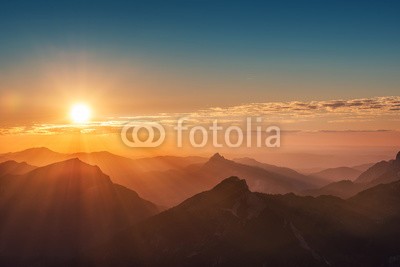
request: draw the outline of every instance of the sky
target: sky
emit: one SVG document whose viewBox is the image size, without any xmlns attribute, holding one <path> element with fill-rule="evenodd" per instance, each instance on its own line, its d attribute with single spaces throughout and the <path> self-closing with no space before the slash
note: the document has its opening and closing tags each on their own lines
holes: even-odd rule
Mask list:
<svg viewBox="0 0 400 267">
<path fill-rule="evenodd" d="M 263 116 L 267 122 L 277 124 L 288 132 L 320 132 L 319 137 L 313 140 L 324 140 L 333 146 L 337 145 L 337 138 L 325 139 L 326 133 L 339 132 L 343 135 L 347 132 L 371 133 L 375 136 L 344 141 L 339 145 L 399 146 L 400 68 L 400 1 L 392 1 L 126 1 L 2 1 L 0 11 L 0 127 L 2 150 L 16 150 L 8 142 L 23 134 L 32 136 L 70 134 L 68 112 L 73 103 L 84 102 L 91 106 L 93 114 L 92 134 L 114 133 L 115 129 L 107 129 L 107 125 L 139 116 L 166 117 L 170 120 L 181 115 L 211 119 L 232 120 L 247 116 Z M 23 146 L 40 144 L 33 141 Z M 309 145 L 314 143 L 306 138 Z"/>
</svg>

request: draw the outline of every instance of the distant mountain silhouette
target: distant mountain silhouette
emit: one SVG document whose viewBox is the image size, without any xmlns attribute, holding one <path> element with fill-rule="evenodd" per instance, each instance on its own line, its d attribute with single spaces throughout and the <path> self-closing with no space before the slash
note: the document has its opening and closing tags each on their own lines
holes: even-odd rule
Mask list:
<svg viewBox="0 0 400 267">
<path fill-rule="evenodd" d="M 35 166 L 30 165 L 25 162 L 18 163 L 18 162 L 11 160 L 10 160 L 0 163 L 0 176 L 6 175 L 9 174 L 17 175 L 26 173 L 36 168 Z"/>
<path fill-rule="evenodd" d="M 392 182 L 400 179 L 400 151 L 394 160 L 386 161 L 382 161 L 376 164 L 371 167 L 366 171 L 359 176 L 355 181 L 357 183 L 371 183 L 375 184 Z"/>
<path fill-rule="evenodd" d="M 193 195 L 203 191 L 222 181 L 225 177 L 234 176 L 245 178 L 251 190 L 267 193 L 272 193 L 276 194 L 281 193 L 296 192 L 317 187 L 321 185 L 321 181 L 316 179 L 311 179 L 288 169 L 276 167 L 280 170 L 271 171 L 255 166 L 251 166 L 226 159 L 216 152 L 205 164 L 186 167 L 188 168 L 171 170 L 162 172 L 149 172 L 135 178 L 136 184 L 132 186 L 139 194 L 146 198 L 169 207 L 176 205 Z"/>
<path fill-rule="evenodd" d="M 214 177 L 219 177 L 221 181 L 224 177 L 233 176 L 237 176 L 246 179 L 247 182 L 251 190 L 266 193 L 283 193 L 294 192 L 305 189 L 314 188 L 324 182 L 317 179 L 311 179 L 288 168 L 283 168 L 275 166 L 259 163 L 255 166 L 248 165 L 229 160 L 226 159 L 217 153 L 201 168 L 200 172 L 207 174 Z"/>
<path fill-rule="evenodd" d="M 348 201 L 326 196 L 317 198 L 296 196 L 292 194 L 282 195 L 268 195 L 251 192 L 245 181 L 235 177 L 224 180 L 211 190 L 195 195 L 174 208 L 152 217 L 130 229 L 122 232 L 104 245 L 87 252 L 84 256 L 71 262 L 75 266 L 260 266 L 398 266 L 400 251 L 400 231 L 398 227 L 400 220 L 400 182 L 376 187 L 361 193 Z M 383 205 L 389 207 L 380 209 Z"/>
<path fill-rule="evenodd" d="M 217 154 L 207 160 L 200 157 L 175 157 L 169 156 L 139 159 L 135 160 L 105 152 L 63 154 L 55 152 L 45 148 L 35 148 L 19 152 L 4 154 L 2 158 L 23 160 L 41 166 L 55 160 L 64 160 L 75 157 L 87 163 L 99 166 L 102 171 L 111 177 L 112 181 L 129 188 L 137 192 L 146 199 L 170 207 L 179 203 L 191 196 L 207 189 L 229 176 L 239 176 L 247 179 L 249 185 L 252 190 L 268 193 L 279 193 L 298 192 L 309 189 L 320 187 L 328 183 L 320 178 L 308 177 L 288 168 L 247 161 L 248 165 L 228 160 Z"/>
<path fill-rule="evenodd" d="M 306 190 L 300 193 L 303 195 L 319 196 L 322 195 L 330 195 L 337 196 L 343 198 L 349 198 L 362 191 L 380 184 L 387 184 L 396 181 L 400 181 L 400 151 L 394 160 L 386 161 L 382 161 L 377 163 L 373 165 L 364 172 L 358 176 L 358 178 L 353 182 L 344 180 L 342 181 L 332 183 L 318 189 Z"/>
<path fill-rule="evenodd" d="M 300 195 L 313 196 L 317 197 L 315 196 L 327 195 L 336 196 L 345 199 L 349 198 L 355 195 L 365 189 L 368 188 L 368 185 L 362 184 L 356 184 L 349 180 L 341 180 L 343 181 L 334 182 L 322 187 L 318 189 L 316 189 L 306 190 L 300 193 Z"/>
<path fill-rule="evenodd" d="M 312 175 L 310 174 L 321 172 L 325 170 L 330 169 L 340 168 L 342 167 L 354 169 L 359 171 L 362 172 L 366 171 L 369 168 L 375 164 L 376 163 L 366 163 L 362 164 L 353 166 L 337 166 L 325 168 L 320 167 L 308 168 L 297 168 L 296 170 L 303 174 L 308 175 Z"/>
<path fill-rule="evenodd" d="M 111 177 L 112 181 L 135 191 L 146 199 L 164 206 L 169 207 L 176 205 L 191 196 L 207 189 L 219 182 L 225 177 L 236 176 L 246 179 L 251 190 L 266 193 L 279 194 L 293 192 L 300 194 L 309 194 L 315 196 L 326 194 L 330 194 L 344 198 L 352 196 L 356 193 L 380 183 L 388 183 L 398 179 L 397 171 L 395 161 L 383 162 L 374 165 L 358 177 L 352 186 L 347 182 L 336 182 L 352 178 L 358 172 L 357 168 L 366 168 L 369 164 L 360 166 L 329 169 L 310 176 L 301 174 L 289 168 L 282 167 L 261 163 L 253 159 L 247 158 L 238 159 L 234 161 L 228 160 L 217 153 L 208 160 L 201 157 L 176 157 L 170 156 L 136 159 L 136 160 L 116 155 L 105 151 L 101 152 L 65 154 L 58 153 L 45 148 L 32 148 L 24 151 L 0 155 L 0 161 L 11 160 L 22 161 L 39 166 L 76 157 L 89 164 L 96 165 L 105 173 Z M 372 182 L 361 182 L 364 180 Z M 333 180 L 333 184 L 329 183 Z"/>
<path fill-rule="evenodd" d="M 153 170 L 160 171 L 168 171 L 166 170 L 185 168 L 192 165 L 204 164 L 209 158 L 194 156 L 181 157 L 173 156 L 156 156 L 158 157 L 145 158 L 135 159 L 136 164 L 140 165 L 145 167 L 145 171 Z"/>
<path fill-rule="evenodd" d="M 20 162 L 22 161 L 39 166 L 45 166 L 49 164 L 74 158 L 78 158 L 86 163 L 99 166 L 102 171 L 111 177 L 112 181 L 136 191 L 146 198 L 158 203 L 163 203 L 163 190 L 172 191 L 171 195 L 176 194 L 174 193 L 179 184 L 174 183 L 175 179 L 170 183 L 169 178 L 170 174 L 178 170 L 182 171 L 189 166 L 201 165 L 209 159 L 198 157 L 186 157 L 160 156 L 148 158 L 132 159 L 116 155 L 106 151 L 86 153 L 81 153 L 65 154 L 52 151 L 46 148 L 40 147 L 12 153 L 8 153 L 0 155 L 0 161 L 13 160 Z M 154 173 L 162 177 L 156 177 L 163 180 L 162 182 L 168 185 L 149 184 L 147 180 L 157 180 L 147 173 Z M 191 191 L 183 197 L 179 197 L 178 201 L 171 201 L 176 204 L 195 193 L 200 192 L 203 188 L 198 191 Z M 168 200 L 164 203 L 170 203 Z M 164 175 L 167 178 L 163 179 Z M 171 198 L 168 195 L 167 199 Z"/>
<path fill-rule="evenodd" d="M 363 172 L 365 171 L 374 165 L 376 163 L 368 163 L 359 165 L 353 166 L 350 167 L 353 169 L 355 169 Z"/>
<path fill-rule="evenodd" d="M 0 161 L 13 160 L 17 162 L 25 162 L 32 165 L 37 166 L 43 166 L 68 159 L 73 157 L 66 154 L 58 153 L 44 147 L 38 147 L 36 148 L 32 148 L 17 152 L 8 153 L 0 155 Z"/>
<path fill-rule="evenodd" d="M 105 240 L 116 233 L 133 224 L 157 213 L 158 209 L 156 205 L 139 197 L 137 193 L 122 186 L 112 183 L 109 177 L 103 173 L 97 166 L 91 166 L 76 158 L 38 168 L 22 175 L 7 175 L 0 177 L 0 266 L 47 266 L 54 262 L 67 259 L 77 255 L 80 251 Z"/>
<path fill-rule="evenodd" d="M 312 177 L 316 177 L 331 182 L 337 182 L 343 180 L 353 180 L 357 178 L 357 177 L 363 172 L 359 170 L 354 168 L 348 167 L 339 167 L 335 168 L 331 168 L 323 170 L 319 172 L 313 173 L 308 176 Z"/>
<path fill-rule="evenodd" d="M 262 163 L 254 159 L 246 157 L 247 158 L 242 158 L 234 159 L 234 161 L 246 165 L 259 167 L 271 172 L 286 176 L 298 180 L 308 181 L 314 185 L 317 186 L 322 186 L 328 183 L 328 181 L 325 181 L 324 178 L 320 178 L 310 177 L 302 174 L 292 169 L 286 167 L 282 167 L 264 163 Z"/>
<path fill-rule="evenodd" d="M 98 165 L 103 171 L 113 172 L 117 167 L 113 167 L 114 164 L 124 168 L 129 167 L 137 172 L 146 171 L 163 171 L 171 169 L 182 168 L 192 164 L 197 164 L 206 162 L 209 159 L 195 156 L 182 157 L 170 156 L 159 156 L 146 158 L 134 159 L 116 155 L 106 151 L 83 153 L 85 152 L 67 154 L 55 152 L 45 147 L 29 148 L 23 151 L 1 154 L 0 157 L 0 162 L 11 160 L 19 162 L 25 162 L 37 166 L 43 166 L 69 159 L 78 158 L 86 163 Z"/>
<path fill-rule="evenodd" d="M 152 171 L 166 171 L 171 169 L 175 169 L 184 168 L 192 164 L 197 164 L 206 162 L 207 158 L 198 157 L 194 156 L 185 157 L 167 156 L 160 156 L 145 158 L 136 159 L 132 159 L 116 155 L 106 151 L 102 151 L 100 152 L 82 153 L 78 153 L 70 154 L 71 157 L 76 157 L 87 163 L 92 164 L 96 164 L 103 170 L 111 175 L 115 173 L 115 176 L 121 176 L 117 169 L 116 165 L 124 170 L 133 171 L 137 173 L 147 172 Z"/>
</svg>

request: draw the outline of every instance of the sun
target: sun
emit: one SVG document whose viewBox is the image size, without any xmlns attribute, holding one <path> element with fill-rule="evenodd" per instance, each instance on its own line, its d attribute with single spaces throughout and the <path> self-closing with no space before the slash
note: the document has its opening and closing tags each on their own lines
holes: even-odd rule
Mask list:
<svg viewBox="0 0 400 267">
<path fill-rule="evenodd" d="M 91 111 L 88 105 L 81 103 L 77 103 L 72 106 L 70 112 L 70 117 L 73 123 L 85 123 L 89 121 L 91 116 Z"/>
</svg>

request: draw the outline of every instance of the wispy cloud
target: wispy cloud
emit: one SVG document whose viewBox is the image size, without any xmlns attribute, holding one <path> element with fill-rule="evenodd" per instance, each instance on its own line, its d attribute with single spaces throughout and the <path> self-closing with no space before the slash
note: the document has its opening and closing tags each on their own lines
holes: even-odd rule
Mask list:
<svg viewBox="0 0 400 267">
<path fill-rule="evenodd" d="M 400 130 L 400 120 L 399 116 L 400 106 L 400 96 L 387 96 L 383 97 L 366 98 L 345 100 L 328 100 L 303 102 L 299 101 L 279 102 L 251 103 L 227 107 L 215 107 L 184 113 L 162 113 L 149 116 L 126 116 L 107 118 L 101 121 L 96 121 L 82 127 L 78 127 L 70 124 L 38 124 L 0 129 L 0 134 L 48 134 L 71 133 L 77 132 L 103 134 L 118 133 L 122 125 L 130 121 L 155 121 L 160 123 L 167 127 L 174 126 L 179 118 L 186 117 L 188 124 L 206 124 L 218 119 L 218 124 L 239 124 L 244 122 L 246 117 L 262 117 L 264 123 L 275 123 L 280 125 L 287 126 L 287 130 L 314 130 L 319 131 L 324 130 L 324 125 L 345 125 L 341 128 L 346 128 L 347 124 L 350 131 L 375 131 L 381 129 L 384 121 L 390 124 L 392 130 Z M 350 129 L 351 125 L 356 123 L 360 129 Z M 301 128 L 306 124 L 312 124 L 313 129 L 307 128 Z M 336 131 L 336 129 L 329 129 L 326 131 Z"/>
<path fill-rule="evenodd" d="M 400 107 L 400 96 L 391 96 L 389 97 L 381 97 L 345 100 L 314 101 L 306 102 L 293 101 L 289 102 L 250 103 L 226 108 L 221 108 L 219 107 L 202 110 L 198 113 L 202 115 L 225 116 L 237 116 L 250 115 L 254 116 L 261 115 L 275 116 L 288 115 L 292 115 L 298 117 L 315 117 L 320 115 L 337 114 L 368 115 L 372 114 L 377 115 L 385 115 L 397 111 Z"/>
</svg>

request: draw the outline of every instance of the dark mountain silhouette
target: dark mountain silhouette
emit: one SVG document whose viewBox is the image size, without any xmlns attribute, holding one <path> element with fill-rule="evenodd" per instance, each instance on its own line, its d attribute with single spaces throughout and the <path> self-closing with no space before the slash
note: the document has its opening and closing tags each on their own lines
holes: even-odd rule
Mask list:
<svg viewBox="0 0 400 267">
<path fill-rule="evenodd" d="M 267 195 L 250 191 L 245 181 L 232 177 L 223 181 L 211 190 L 193 196 L 176 207 L 150 218 L 130 229 L 122 232 L 104 245 L 89 251 L 83 256 L 72 262 L 75 266 L 236 266 L 395 266 L 399 263 L 400 247 L 398 240 L 400 233 L 398 226 L 400 213 L 399 203 L 400 193 L 400 182 L 386 185 L 381 185 L 361 193 L 347 201 L 335 197 L 325 196 L 316 198 L 308 197 L 300 197 L 293 194 L 281 195 Z M 380 209 L 382 204 L 389 208 Z"/>
<path fill-rule="evenodd" d="M 335 168 L 331 168 L 323 170 L 319 172 L 313 173 L 308 176 L 312 177 L 316 177 L 330 182 L 337 182 L 343 180 L 353 180 L 357 178 L 362 172 L 362 171 L 349 167 L 339 167 Z"/>
<path fill-rule="evenodd" d="M 0 266 L 47 266 L 54 262 L 62 261 L 75 255 L 80 251 L 104 240 L 134 223 L 144 219 L 157 213 L 158 209 L 156 205 L 139 197 L 137 193 L 122 186 L 112 183 L 109 177 L 101 172 L 100 168 L 86 164 L 78 159 L 72 159 L 38 168 L 22 175 L 8 175 L 0 177 Z"/>
<path fill-rule="evenodd" d="M 400 221 L 400 205 L 398 205 L 400 198 L 400 180 L 392 183 L 386 184 L 382 184 L 363 191 L 352 197 L 348 201 L 356 206 L 360 210 L 369 215 L 367 216 L 373 217 L 380 222 L 383 222 L 387 220 L 393 220 Z M 400 232 L 400 229 L 397 230 Z"/>
<path fill-rule="evenodd" d="M 200 167 L 197 163 L 185 167 L 155 172 L 137 172 L 144 175 L 134 180 L 149 194 L 161 194 L 160 199 L 172 198 L 175 202 L 189 194 L 193 195 L 175 207 L 158 214 L 158 207 L 127 188 L 113 183 L 99 167 L 89 165 L 76 158 L 37 168 L 19 175 L 9 172 L 0 177 L 0 266 L 236 266 L 398 266 L 400 262 L 400 228 L 400 181 L 374 185 L 380 178 L 369 183 L 354 183 L 350 181 L 343 181 L 323 187 L 326 194 L 338 194 L 366 186 L 367 190 L 352 192 L 354 196 L 346 200 L 334 196 L 302 197 L 291 193 L 283 195 L 271 195 L 253 192 L 259 189 L 280 191 L 301 189 L 305 191 L 313 187 L 289 170 L 274 166 L 273 171 L 260 167 L 237 163 L 216 154 Z M 396 174 L 399 155 L 382 177 Z M 225 173 L 243 175 L 245 179 L 234 177 L 223 179 Z M 8 161 L 4 166 L 27 165 Z"/>
<path fill-rule="evenodd" d="M 26 173 L 36 168 L 35 166 L 30 165 L 25 162 L 18 163 L 18 162 L 12 160 L 8 160 L 10 161 L 7 161 L 0 163 L 0 176 L 6 175 L 9 174 L 17 175 Z"/>
</svg>

